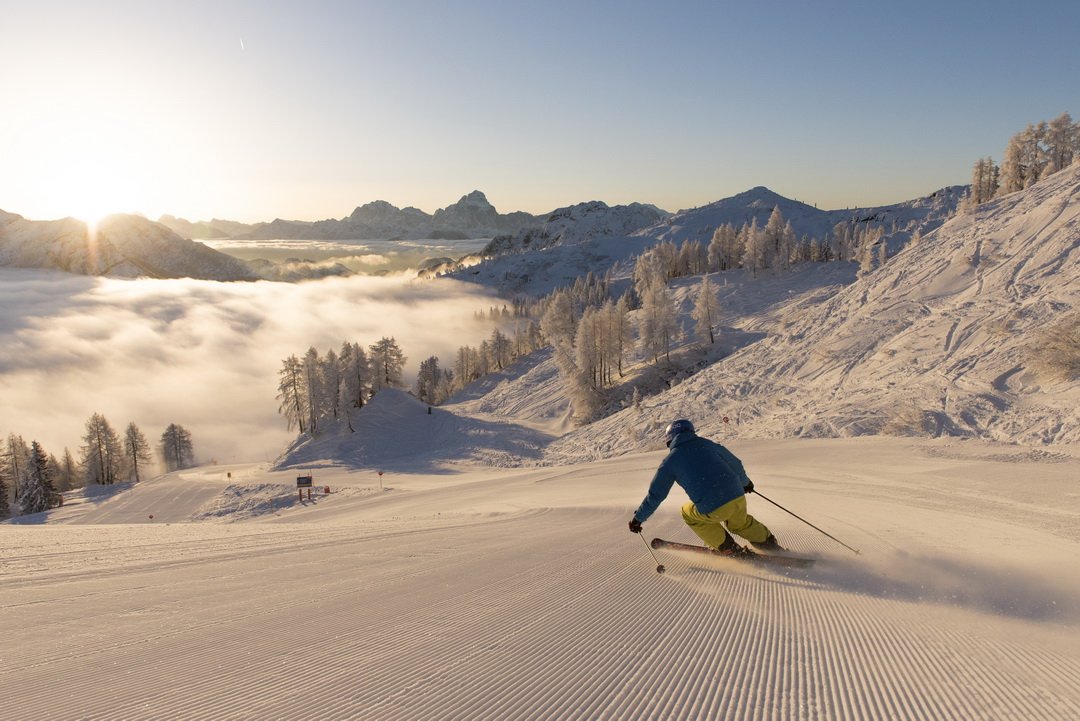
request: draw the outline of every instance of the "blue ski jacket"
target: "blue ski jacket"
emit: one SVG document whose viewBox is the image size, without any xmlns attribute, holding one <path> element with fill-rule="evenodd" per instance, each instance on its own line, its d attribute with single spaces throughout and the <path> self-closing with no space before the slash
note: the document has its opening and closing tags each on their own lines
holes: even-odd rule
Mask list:
<svg viewBox="0 0 1080 721">
<path fill-rule="evenodd" d="M 651 516 L 667 496 L 675 482 L 681 486 L 701 514 L 708 514 L 726 503 L 744 495 L 744 489 L 750 481 L 740 460 L 721 444 L 685 431 L 675 436 L 671 443 L 669 452 L 656 471 L 646 496 L 633 516 L 641 523 Z"/>
</svg>

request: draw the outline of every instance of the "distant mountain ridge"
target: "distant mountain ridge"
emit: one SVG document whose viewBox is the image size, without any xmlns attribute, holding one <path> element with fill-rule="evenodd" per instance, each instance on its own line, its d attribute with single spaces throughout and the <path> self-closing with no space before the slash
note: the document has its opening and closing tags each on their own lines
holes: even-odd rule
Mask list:
<svg viewBox="0 0 1080 721">
<path fill-rule="evenodd" d="M 259 278 L 244 262 L 194 241 L 183 238 L 162 225 L 135 215 L 114 215 L 102 220 L 92 235 L 86 223 L 72 218 L 50 221 L 31 221 L 17 215 L 0 212 L 0 266 L 59 270 L 83 275 L 126 277 L 175 278 L 186 277 L 219 281 L 247 281 Z"/>
<path fill-rule="evenodd" d="M 455 203 L 429 214 L 415 207 L 398 208 L 387 201 L 378 200 L 359 206 L 345 218 L 307 221 L 276 219 L 272 221 L 250 225 L 220 220 L 193 222 L 167 215 L 161 217 L 158 221 L 186 237 L 210 239 L 225 238 L 262 240 L 277 239 L 328 240 L 418 239 L 431 238 L 449 239 L 484 238 L 515 232 L 538 221 L 537 217 L 525 212 L 498 213 L 481 191 L 475 190 L 463 196 Z"/>
<path fill-rule="evenodd" d="M 97 253 L 87 253 L 87 227 L 78 220 L 32 221 L 0 210 L 0 265 L 58 269 L 76 273 L 130 277 L 192 277 L 222 280 L 248 280 L 259 277 L 277 280 L 295 280 L 320 276 L 320 269 L 283 269 L 243 262 L 185 238 L 340 240 L 493 237 L 482 254 L 486 262 L 467 271 L 455 260 L 430 273 L 446 273 L 491 285 L 503 292 L 542 293 L 602 265 L 628 260 L 657 241 L 709 240 L 717 227 L 728 222 L 737 227 L 755 220 L 762 226 L 777 206 L 799 235 L 823 237 L 840 221 L 875 222 L 895 229 L 889 245 L 901 246 L 917 227 L 924 235 L 953 214 L 965 187 L 946 188 L 920 199 L 878 208 L 826 211 L 784 197 L 762 186 L 707 205 L 671 214 L 652 205 L 637 203 L 612 206 L 596 200 L 560 208 L 540 218 L 524 212 L 499 214 L 480 190 L 467 194 L 456 203 L 430 215 L 412 207 L 400 209 L 383 200 L 360 205 L 345 219 L 308 222 L 279 220 L 252 226 L 226 220 L 192 222 L 166 215 L 159 224 L 138 216 L 114 216 L 102 224 Z M 332 274 L 349 273 L 343 267 Z"/>
</svg>

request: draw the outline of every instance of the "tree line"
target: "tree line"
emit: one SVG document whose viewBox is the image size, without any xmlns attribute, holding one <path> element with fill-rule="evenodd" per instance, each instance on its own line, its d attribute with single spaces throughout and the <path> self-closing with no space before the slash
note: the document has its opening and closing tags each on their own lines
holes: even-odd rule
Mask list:
<svg viewBox="0 0 1080 721">
<path fill-rule="evenodd" d="M 344 419 L 352 431 L 350 410 L 362 408 L 379 389 L 387 387 L 401 387 L 404 365 L 407 359 L 394 337 L 384 337 L 366 350 L 358 343 L 344 342 L 339 351 L 329 350 L 323 353 L 311 346 L 301 359 L 294 354 L 283 360 L 279 375 L 278 391 L 279 413 L 285 417 L 289 430 L 298 429 L 300 433 L 315 435 L 328 420 Z"/>
<path fill-rule="evenodd" d="M 0 447 L 0 518 L 45 511 L 61 505 L 63 493 L 87 485 L 107 485 L 127 481 L 140 481 L 154 459 L 146 437 L 134 422 L 129 423 L 122 434 L 117 433 L 102 413 L 94 413 L 86 423 L 78 459 L 66 447 L 60 458 L 46 450 L 34 439 L 28 445 L 21 435 L 10 433 Z M 157 449 L 166 471 L 173 471 L 195 465 L 192 435 L 182 426 L 170 423 L 160 437 Z"/>
<path fill-rule="evenodd" d="M 971 187 L 967 201 L 967 208 L 979 205 L 1000 196 L 1030 187 L 1040 180 L 1070 166 L 1080 158 L 1080 123 L 1075 123 L 1067 112 L 1052 120 L 1031 124 L 1011 138 L 1005 148 L 1001 165 L 997 165 L 991 157 L 981 158 L 974 164 Z"/>
</svg>

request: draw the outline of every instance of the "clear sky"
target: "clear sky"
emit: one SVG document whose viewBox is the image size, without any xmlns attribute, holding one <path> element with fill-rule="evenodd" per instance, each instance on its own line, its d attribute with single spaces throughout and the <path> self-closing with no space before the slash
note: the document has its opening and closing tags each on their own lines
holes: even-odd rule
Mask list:
<svg viewBox="0 0 1080 721">
<path fill-rule="evenodd" d="M 617 0 L 296 1 L 0 0 L 0 209 L 39 219 L 121 212 L 247 221 L 344 217 L 356 206 L 379 199 L 432 212 L 479 188 L 499 210 L 541 212 L 587 200 L 653 203 L 669 210 L 699 206 L 759 185 L 826 209 L 904 201 L 968 179 L 978 157 L 1000 157 L 1007 140 L 1024 126 L 1068 112 L 1080 117 L 1080 2 L 759 0 L 697 2 Z"/>
</svg>

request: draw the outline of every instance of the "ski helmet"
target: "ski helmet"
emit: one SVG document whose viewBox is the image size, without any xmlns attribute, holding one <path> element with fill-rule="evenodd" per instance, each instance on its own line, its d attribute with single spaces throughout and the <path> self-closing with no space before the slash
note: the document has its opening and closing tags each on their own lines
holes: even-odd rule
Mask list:
<svg viewBox="0 0 1080 721">
<path fill-rule="evenodd" d="M 694 426 L 689 420 L 683 419 L 678 419 L 669 424 L 665 431 L 665 445 L 669 446 L 677 434 L 684 433 L 684 432 L 691 433 L 695 432 Z"/>
</svg>

